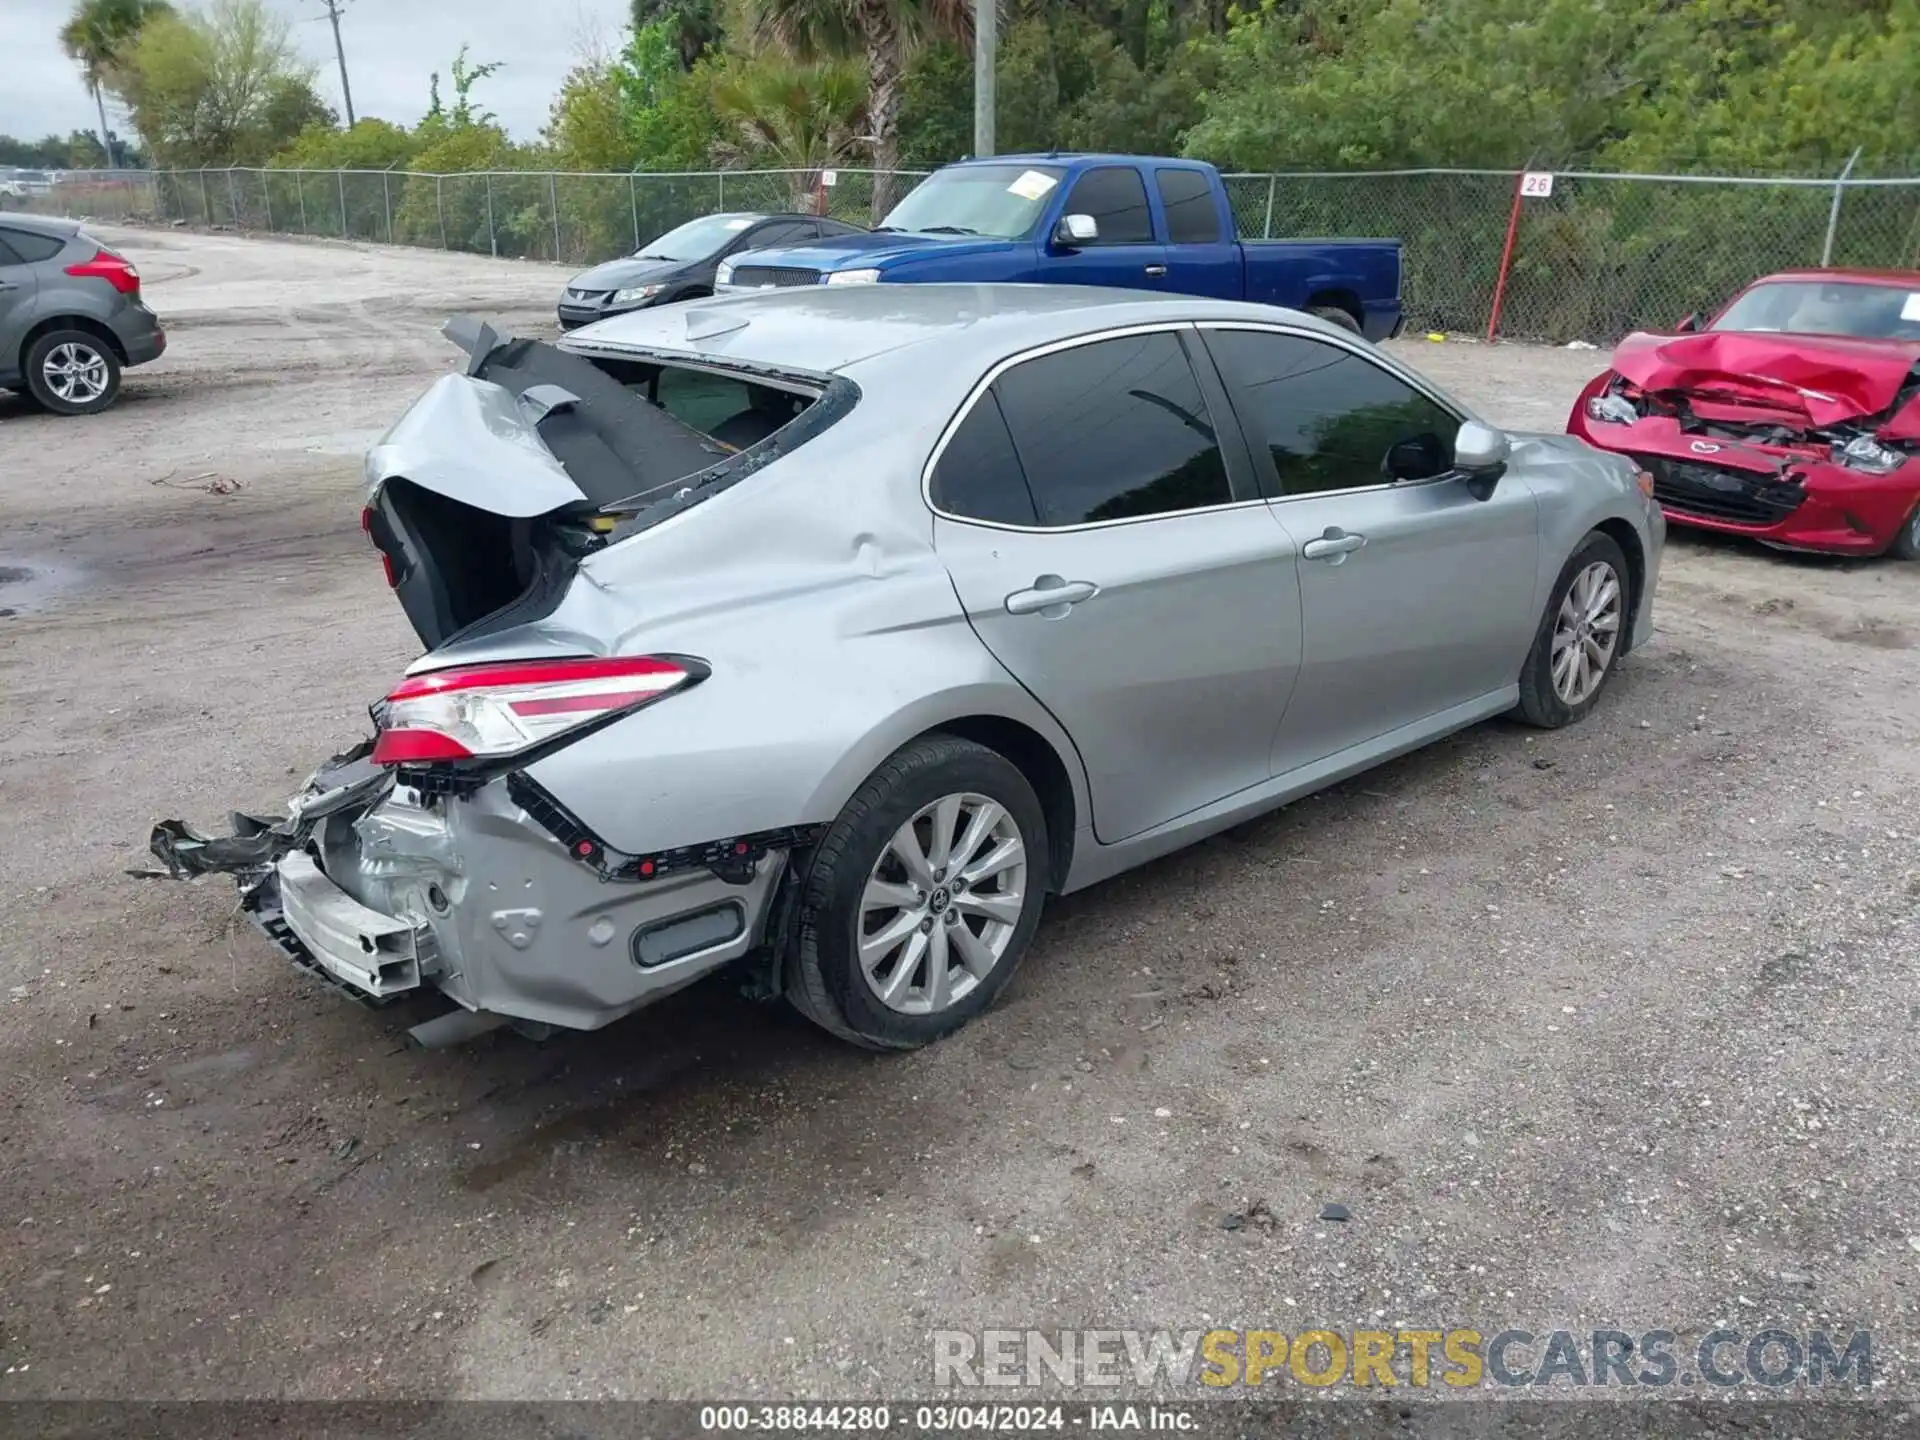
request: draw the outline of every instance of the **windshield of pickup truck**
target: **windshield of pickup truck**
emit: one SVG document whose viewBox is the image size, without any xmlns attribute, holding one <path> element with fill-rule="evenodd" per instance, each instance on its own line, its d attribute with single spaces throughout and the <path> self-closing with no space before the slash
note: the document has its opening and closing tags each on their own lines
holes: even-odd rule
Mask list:
<svg viewBox="0 0 1920 1440">
<path fill-rule="evenodd" d="M 1005 165 L 967 165 L 940 171 L 926 179 L 895 206 L 878 229 L 910 232 L 973 235 L 1007 239 L 1022 238 L 1031 232 L 1064 173 L 1061 168 L 1014 163 Z"/>
</svg>

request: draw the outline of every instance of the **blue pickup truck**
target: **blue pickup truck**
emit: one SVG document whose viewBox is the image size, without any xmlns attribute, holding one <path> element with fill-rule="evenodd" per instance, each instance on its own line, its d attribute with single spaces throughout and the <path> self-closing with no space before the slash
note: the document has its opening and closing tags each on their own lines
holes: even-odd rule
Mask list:
<svg viewBox="0 0 1920 1440">
<path fill-rule="evenodd" d="M 1079 284 L 1243 300 L 1308 310 L 1376 341 L 1396 334 L 1401 323 L 1401 243 L 1390 239 L 1239 240 L 1224 184 L 1214 167 L 1195 161 L 1127 156 L 1046 154 L 962 161 L 932 174 L 900 201 L 876 229 L 798 246 L 752 251 L 720 265 L 714 289 L 720 293 L 809 284 L 1018 282 Z"/>
</svg>

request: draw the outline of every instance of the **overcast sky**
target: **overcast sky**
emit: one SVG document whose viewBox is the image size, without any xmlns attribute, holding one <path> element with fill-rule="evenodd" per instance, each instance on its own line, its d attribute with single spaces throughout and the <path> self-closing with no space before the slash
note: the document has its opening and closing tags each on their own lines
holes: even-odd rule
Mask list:
<svg viewBox="0 0 1920 1440">
<path fill-rule="evenodd" d="M 443 94 L 451 98 L 447 76 L 452 56 L 467 42 L 470 59 L 504 61 L 504 68 L 477 87 L 474 97 L 495 112 L 516 139 L 532 139 L 544 123 L 558 83 L 586 44 L 616 48 L 629 8 L 627 0 L 350 0 L 341 23 L 356 113 L 412 125 L 426 109 L 430 73 L 441 72 Z M 25 138 L 97 127 L 96 112 L 75 70 L 58 45 L 57 32 L 71 12 L 74 0 L 0 0 L 0 128 L 0 132 Z M 296 44 L 317 67 L 316 82 L 323 99 L 344 115 L 330 29 L 320 0 L 268 0 L 270 7 L 288 17 Z M 178 8 L 191 8 L 196 0 L 174 0 Z"/>
</svg>

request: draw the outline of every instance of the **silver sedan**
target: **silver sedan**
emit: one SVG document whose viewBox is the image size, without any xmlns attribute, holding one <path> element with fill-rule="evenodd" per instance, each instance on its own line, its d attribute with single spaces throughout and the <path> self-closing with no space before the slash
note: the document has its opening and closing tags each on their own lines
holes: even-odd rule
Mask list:
<svg viewBox="0 0 1920 1440">
<path fill-rule="evenodd" d="M 261 928 L 296 962 L 369 1003 L 433 986 L 459 1007 L 417 1032 L 433 1044 L 508 1021 L 525 1030 L 598 1027 L 722 967 L 860 1045 L 908 1049 L 945 1035 L 993 1003 L 1028 949 L 1047 896 L 1085 887 L 1489 717 L 1562 727 L 1590 711 L 1625 652 L 1648 639 L 1664 529 L 1646 474 L 1569 436 L 1506 435 L 1381 350 L 1309 316 L 1257 306 L 1070 288 L 930 286 L 783 290 L 610 319 L 548 346 L 456 321 L 469 363 L 419 399 L 368 457 L 367 533 L 427 652 L 373 711 L 373 738 L 324 766 L 282 819 L 246 818 L 218 839 L 168 821 L 152 844 L 175 873 L 231 871 Z"/>
</svg>

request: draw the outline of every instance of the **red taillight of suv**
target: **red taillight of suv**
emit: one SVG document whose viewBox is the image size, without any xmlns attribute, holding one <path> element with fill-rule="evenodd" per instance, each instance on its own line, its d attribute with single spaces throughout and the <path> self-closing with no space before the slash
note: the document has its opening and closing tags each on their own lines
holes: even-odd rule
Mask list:
<svg viewBox="0 0 1920 1440">
<path fill-rule="evenodd" d="M 76 277 L 105 279 L 119 294 L 138 295 L 140 283 L 138 271 L 130 262 L 108 250 L 100 249 L 89 259 L 65 267 L 65 274 Z"/>
<path fill-rule="evenodd" d="M 407 679 L 388 696 L 376 713 L 380 729 L 372 758 L 378 764 L 429 763 L 511 755 L 583 725 L 644 706 L 690 683 L 705 671 L 695 663 L 651 656 L 498 663 L 430 672 Z"/>
</svg>

